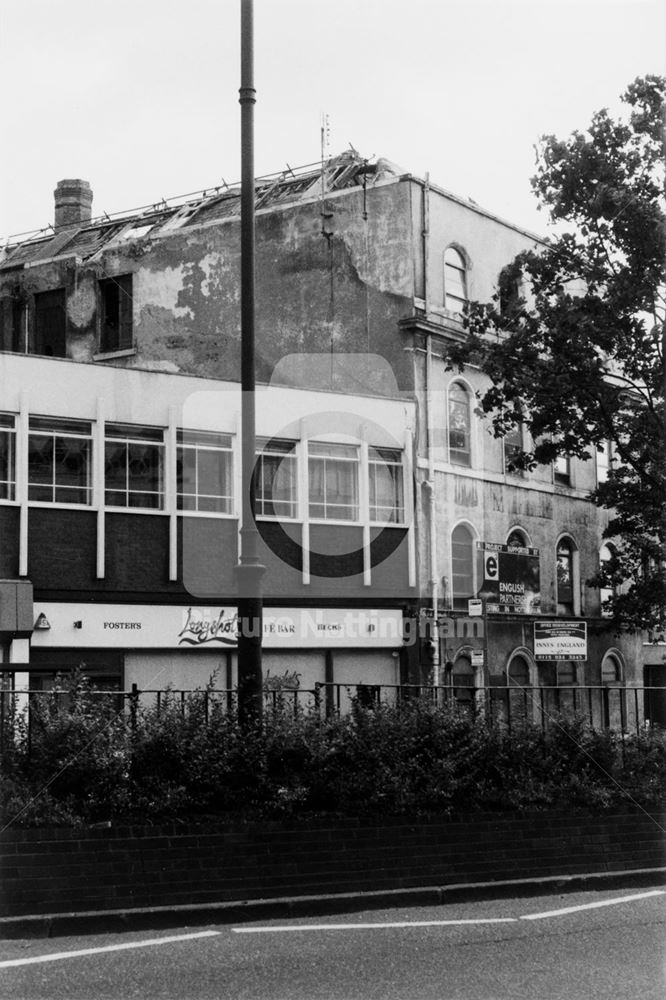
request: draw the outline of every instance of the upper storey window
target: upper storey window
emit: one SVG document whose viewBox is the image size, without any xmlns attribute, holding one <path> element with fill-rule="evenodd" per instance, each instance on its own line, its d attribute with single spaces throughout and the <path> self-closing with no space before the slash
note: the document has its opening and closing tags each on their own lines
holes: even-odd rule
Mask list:
<svg viewBox="0 0 666 1000">
<path fill-rule="evenodd" d="M 14 416 L 0 414 L 0 500 L 14 500 L 16 485 L 16 437 Z"/>
<path fill-rule="evenodd" d="M 91 423 L 82 421 L 35 417 L 30 419 L 28 455 L 28 498 L 33 501 L 51 503 L 90 504 L 92 499 L 91 462 Z"/>
<path fill-rule="evenodd" d="M 309 446 L 308 474 L 309 482 L 309 510 L 311 518 L 356 521 L 359 515 L 359 454 L 357 446 L 311 442 Z"/>
<path fill-rule="evenodd" d="M 158 429 L 119 424 L 107 424 L 105 448 L 105 503 L 110 506 L 162 509 L 164 505 L 164 455 L 163 432 Z"/>
<path fill-rule="evenodd" d="M 471 419 L 470 396 L 463 384 L 456 382 L 451 385 L 449 392 L 448 408 L 449 424 L 449 453 L 451 463 L 467 466 L 471 466 Z"/>
<path fill-rule="evenodd" d="M 462 313 L 464 305 L 467 300 L 467 284 L 466 265 L 463 256 L 456 248 L 450 246 L 445 250 L 444 263 L 444 275 L 445 309 L 455 313 Z"/>
<path fill-rule="evenodd" d="M 100 351 L 105 353 L 131 349 L 133 345 L 133 316 L 132 275 L 123 275 L 100 281 Z"/>
<path fill-rule="evenodd" d="M 271 439 L 259 444 L 255 474 L 256 480 L 256 514 L 260 516 L 295 518 L 298 513 L 298 480 L 297 476 L 296 443 L 291 440 Z"/>
<path fill-rule="evenodd" d="M 34 320 L 34 354 L 56 357 L 66 357 L 66 297 L 64 288 L 36 294 L 34 302 L 35 313 Z"/>
<path fill-rule="evenodd" d="M 222 513 L 231 514 L 233 507 L 232 441 L 230 435 L 204 431 L 179 430 L 177 434 L 177 456 L 176 460 L 177 488 L 177 504 L 179 510 Z"/>
<path fill-rule="evenodd" d="M 369 454 L 369 489 L 370 519 L 375 522 L 394 523 L 404 521 L 404 504 L 402 456 L 399 450 L 380 448 L 371 448 Z"/>
</svg>

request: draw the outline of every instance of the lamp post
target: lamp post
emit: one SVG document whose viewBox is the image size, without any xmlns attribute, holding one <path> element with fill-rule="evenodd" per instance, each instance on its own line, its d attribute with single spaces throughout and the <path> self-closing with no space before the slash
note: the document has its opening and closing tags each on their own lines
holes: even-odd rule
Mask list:
<svg viewBox="0 0 666 1000">
<path fill-rule="evenodd" d="M 256 446 L 255 414 L 255 228 L 254 159 L 254 115 L 255 93 L 253 75 L 253 0 L 241 0 L 241 81 L 239 101 L 241 108 L 241 374 L 242 506 L 240 538 L 240 557 L 237 569 L 238 599 L 238 679 L 239 721 L 245 724 L 261 718 L 263 697 L 262 692 L 262 648 L 263 614 L 262 579 L 265 568 L 260 562 L 258 551 L 259 537 L 255 521 L 255 488 L 254 473 Z"/>
</svg>

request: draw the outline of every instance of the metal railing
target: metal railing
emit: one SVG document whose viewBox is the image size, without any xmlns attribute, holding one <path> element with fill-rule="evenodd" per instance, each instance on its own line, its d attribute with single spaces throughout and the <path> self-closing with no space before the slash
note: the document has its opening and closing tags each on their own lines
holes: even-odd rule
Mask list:
<svg viewBox="0 0 666 1000">
<path fill-rule="evenodd" d="M 594 729 L 630 734 L 666 723 L 666 687 L 625 687 L 620 685 L 521 687 L 516 685 L 483 687 L 318 683 L 312 688 L 287 688 L 264 691 L 264 712 L 289 713 L 296 716 L 308 713 L 324 718 L 382 706 L 423 705 L 440 707 L 509 731 L 527 725 L 536 725 L 546 731 L 563 717 L 582 719 Z M 102 690 L 86 687 L 80 691 L 63 686 L 42 690 L 0 690 L 0 747 L 5 747 L 8 736 L 13 739 L 18 726 L 30 740 L 33 716 L 69 711 L 88 705 L 108 713 L 109 718 L 125 715 L 135 728 L 141 712 L 152 711 L 158 715 L 175 710 L 184 717 L 198 712 L 203 724 L 208 724 L 214 714 L 235 714 L 237 707 L 236 689 L 140 689 L 134 684 L 130 691 Z"/>
</svg>

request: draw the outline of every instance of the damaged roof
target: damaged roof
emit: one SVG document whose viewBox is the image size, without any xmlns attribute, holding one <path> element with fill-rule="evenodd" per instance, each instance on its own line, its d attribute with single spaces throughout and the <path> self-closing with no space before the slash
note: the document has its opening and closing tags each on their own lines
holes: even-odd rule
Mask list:
<svg viewBox="0 0 666 1000">
<path fill-rule="evenodd" d="M 104 248 L 116 246 L 124 242 L 152 235 L 165 235 L 172 230 L 205 224 L 240 214 L 240 185 L 229 186 L 224 185 L 112 216 L 107 215 L 63 229 L 46 234 L 45 230 L 29 234 L 22 240 L 10 241 L 0 252 L 0 270 L 36 265 L 55 258 L 72 257 L 87 261 Z M 354 150 L 349 150 L 324 162 L 297 168 L 288 167 L 284 172 L 257 179 L 255 183 L 255 205 L 258 210 L 285 205 L 399 175 L 402 170 L 383 158 L 372 164 Z"/>
</svg>

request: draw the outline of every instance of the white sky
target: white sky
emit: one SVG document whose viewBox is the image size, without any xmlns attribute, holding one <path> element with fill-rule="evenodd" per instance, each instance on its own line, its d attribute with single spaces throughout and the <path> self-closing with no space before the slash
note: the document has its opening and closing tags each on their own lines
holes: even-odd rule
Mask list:
<svg viewBox="0 0 666 1000">
<path fill-rule="evenodd" d="M 321 112 L 329 113 L 332 154 L 353 145 L 364 156 L 385 156 L 418 176 L 428 171 L 433 182 L 538 233 L 545 230 L 545 216 L 538 211 L 528 182 L 534 171 L 534 141 L 545 132 L 563 136 L 585 127 L 594 111 L 605 106 L 617 111 L 619 95 L 637 75 L 666 72 L 666 5 L 660 0 L 255 0 L 256 173 L 267 173 L 319 160 Z M 2 167 L 0 171 L 0 232 L 4 237 L 47 225 L 53 219 L 53 187 L 64 176 L 88 179 L 94 191 L 93 214 L 121 211 L 240 178 L 239 42 L 240 0 L 0 0 L 0 65 L 2 69 Z"/>
</svg>

